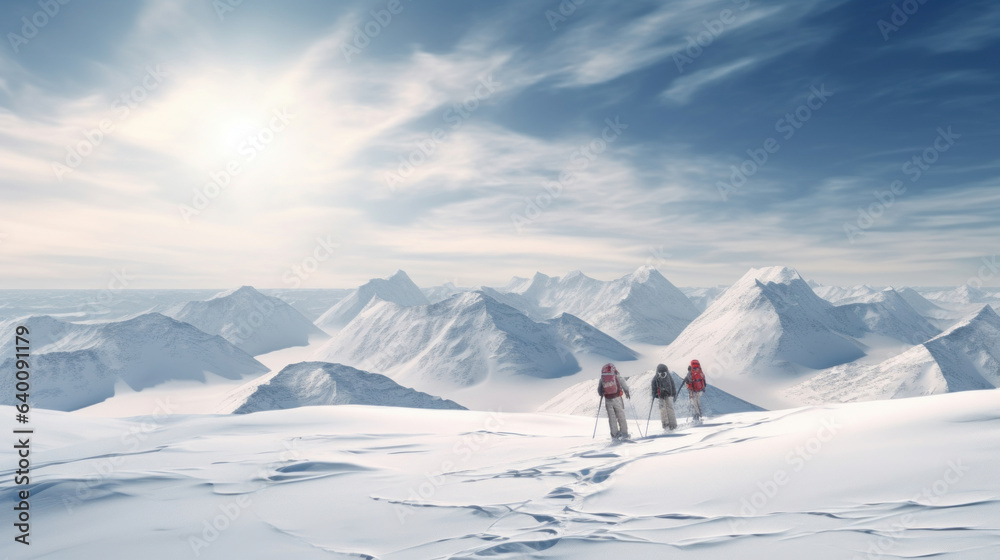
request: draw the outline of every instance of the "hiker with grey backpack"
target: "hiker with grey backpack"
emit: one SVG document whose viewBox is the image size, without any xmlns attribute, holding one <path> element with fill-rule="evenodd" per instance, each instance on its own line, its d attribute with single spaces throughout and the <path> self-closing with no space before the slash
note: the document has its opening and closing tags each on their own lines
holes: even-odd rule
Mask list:
<svg viewBox="0 0 1000 560">
<path fill-rule="evenodd" d="M 662 364 L 658 364 L 651 383 L 652 399 L 659 399 L 659 405 L 662 425 L 663 429 L 672 431 L 677 428 L 677 422 L 674 407 L 674 402 L 677 396 L 677 388 L 674 382 L 673 377 L 666 365 Z"/>
</svg>

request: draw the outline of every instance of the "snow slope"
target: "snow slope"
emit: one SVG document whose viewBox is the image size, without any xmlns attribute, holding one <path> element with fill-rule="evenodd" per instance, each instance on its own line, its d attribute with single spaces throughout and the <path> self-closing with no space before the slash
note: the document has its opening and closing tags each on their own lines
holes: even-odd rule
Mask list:
<svg viewBox="0 0 1000 560">
<path fill-rule="evenodd" d="M 290 347 L 308 345 L 310 338 L 326 338 L 326 334 L 298 311 L 277 297 L 266 296 L 248 285 L 236 289 L 222 292 L 207 300 L 190 302 L 164 313 L 176 319 L 189 323 L 210 334 L 218 334 L 251 355 L 258 355 Z"/>
<path fill-rule="evenodd" d="M 287 366 L 275 374 L 266 376 L 241 395 L 234 413 L 240 414 L 270 410 L 278 410 L 308 406 L 341 405 L 351 404 L 438 409 L 465 409 L 456 403 L 401 386 L 385 376 L 360 370 L 339 364 L 320 362 L 302 362 Z"/>
<path fill-rule="evenodd" d="M 255 558 L 419 560 L 454 559 L 562 559 L 655 558 L 775 560 L 880 558 L 993 559 L 1000 545 L 1000 484 L 996 476 L 1000 446 L 983 444 L 1000 440 L 1000 391 L 980 391 L 895 401 L 728 415 L 678 433 L 621 445 L 609 445 L 605 434 L 592 441 L 593 419 L 583 417 L 357 406 L 311 407 L 242 415 L 97 419 L 37 410 L 31 420 L 40 437 L 32 441 L 31 548 L 5 550 L 19 558 L 94 560 L 112 557 L 150 560 Z M 14 503 L 11 467 L 6 467 L 0 485 L 3 503 Z M 15 464 L 14 448 L 8 444 L 0 448 L 2 465 Z"/>
<path fill-rule="evenodd" d="M 35 373 L 31 379 L 31 396 L 34 406 L 59 410 L 73 410 L 95 404 L 113 396 L 116 383 L 123 382 L 136 392 L 170 380 L 204 380 L 207 372 L 235 380 L 244 375 L 267 372 L 267 368 L 219 336 L 207 334 L 191 325 L 151 312 L 125 321 L 69 326 L 58 339 L 40 347 L 32 345 L 31 367 Z M 15 379 L 12 375 L 0 376 L 0 404 L 14 404 Z M 14 371 L 14 356 L 7 356 L 0 367 L 5 371 Z M 30 325 L 47 324 L 51 327 L 62 328 L 50 321 L 42 321 L 33 318 L 26 322 Z"/>
<path fill-rule="evenodd" d="M 597 392 L 598 380 L 596 376 L 592 379 L 581 382 L 567 389 L 554 397 L 540 407 L 537 412 L 594 416 L 600 403 L 600 397 Z M 653 401 L 651 386 L 654 370 L 649 370 L 640 374 L 631 376 L 626 379 L 632 397 L 626 407 L 628 417 L 634 417 L 637 413 L 641 419 L 648 418 L 650 409 L 654 418 L 659 418 L 659 413 Z M 739 412 L 762 411 L 762 408 L 738 398 L 709 383 L 701 399 L 702 412 L 706 417 Z M 692 416 L 688 390 L 680 390 L 675 403 L 675 411 L 679 417 Z M 681 377 L 671 370 L 677 387 L 681 388 Z"/>
<path fill-rule="evenodd" d="M 638 353 L 582 320 L 566 312 L 545 322 L 554 327 L 556 334 L 560 341 L 576 355 L 587 355 L 619 361 L 629 361 L 638 359 Z"/>
<path fill-rule="evenodd" d="M 944 310 L 926 298 L 917 291 L 908 287 L 897 290 L 900 295 L 904 299 L 919 313 L 924 317 L 933 318 L 938 318 L 938 314 Z"/>
<path fill-rule="evenodd" d="M 325 331 L 332 333 L 345 326 L 367 306 L 375 298 L 385 301 L 392 302 L 402 306 L 413 306 L 426 305 L 430 303 L 426 296 L 412 281 L 404 271 L 399 270 L 389 277 L 384 279 L 372 279 L 356 289 L 321 315 L 315 322 L 317 326 Z"/>
<path fill-rule="evenodd" d="M 697 307 L 678 289 L 652 267 L 644 266 L 632 273 L 614 281 L 604 282 L 588 277 L 579 271 L 571 273 L 562 278 L 554 278 L 538 273 L 529 281 L 515 277 L 503 290 L 517 295 L 530 303 L 530 307 L 522 310 L 539 318 L 551 318 L 563 313 L 571 313 L 620 341 L 650 344 L 669 344 L 699 313 Z"/>
<path fill-rule="evenodd" d="M 788 390 L 790 398 L 803 403 L 840 402 L 911 397 L 943 393 L 1000 387 L 1000 318 L 990 306 L 983 306 L 981 310 L 942 334 L 897 356 L 878 364 L 870 365 L 848 364 L 825 371 Z"/>
</svg>

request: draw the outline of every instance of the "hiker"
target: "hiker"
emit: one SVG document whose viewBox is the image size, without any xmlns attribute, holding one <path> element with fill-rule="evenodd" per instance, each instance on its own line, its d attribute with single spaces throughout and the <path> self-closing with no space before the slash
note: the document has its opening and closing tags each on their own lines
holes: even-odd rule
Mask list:
<svg viewBox="0 0 1000 560">
<path fill-rule="evenodd" d="M 676 417 L 673 404 L 677 394 L 677 389 L 672 376 L 666 365 L 662 364 L 658 364 L 651 383 L 652 395 L 653 399 L 659 399 L 659 404 L 662 426 L 666 430 L 675 430 L 677 427 Z"/>
<path fill-rule="evenodd" d="M 609 363 L 603 366 L 600 380 L 598 386 L 598 394 L 604 398 L 609 420 L 611 436 L 615 439 L 629 439 L 628 429 L 624 403 L 622 396 L 630 399 L 629 389 L 613 364 Z"/>
<path fill-rule="evenodd" d="M 693 409 L 693 420 L 698 423 L 701 419 L 702 413 L 700 403 L 700 398 L 706 387 L 706 380 L 699 361 L 694 359 L 688 367 L 688 374 L 682 382 L 682 386 L 687 386 Z"/>
</svg>

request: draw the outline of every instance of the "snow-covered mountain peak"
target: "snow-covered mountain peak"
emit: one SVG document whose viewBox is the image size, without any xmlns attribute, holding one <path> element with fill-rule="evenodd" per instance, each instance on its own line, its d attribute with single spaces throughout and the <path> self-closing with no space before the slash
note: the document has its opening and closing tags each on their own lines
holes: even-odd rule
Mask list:
<svg viewBox="0 0 1000 560">
<path fill-rule="evenodd" d="M 242 298 L 262 297 L 260 298 L 267 297 L 251 286 L 248 285 L 244 285 L 237 288 L 230 289 L 219 293 L 211 297 L 208 301 L 220 299 L 233 298 L 244 299 Z"/>
<path fill-rule="evenodd" d="M 404 306 L 413 306 L 428 305 L 430 302 L 427 297 L 403 270 L 398 270 L 387 278 L 380 278 L 372 279 L 352 291 L 349 295 L 322 314 L 315 323 L 318 327 L 332 332 L 345 326 L 365 308 L 373 298 L 377 297 L 382 300 L 391 302 Z"/>
<path fill-rule="evenodd" d="M 967 317 L 933 339 L 935 340 L 954 336 L 961 331 L 977 328 L 980 326 L 988 326 L 1000 331 L 1000 317 L 990 305 L 983 305 L 982 308 Z"/>
<path fill-rule="evenodd" d="M 411 283 L 412 281 L 406 272 L 401 269 L 398 269 L 386 279 L 391 282 Z"/>
<path fill-rule="evenodd" d="M 511 291 L 530 298 L 537 299 L 553 284 L 559 279 L 545 275 L 540 272 L 536 272 L 532 277 L 530 282 L 524 283 L 514 287 Z"/>
<path fill-rule="evenodd" d="M 659 272 L 656 268 L 650 265 L 641 266 L 629 275 L 630 281 L 643 283 L 652 280 L 662 279 L 667 280 Z"/>
<path fill-rule="evenodd" d="M 773 266 L 756 269 L 751 269 L 737 284 L 747 281 L 752 280 L 762 284 L 791 284 L 795 282 L 801 282 L 808 287 L 808 285 L 798 272 L 792 268 L 784 266 Z"/>
<path fill-rule="evenodd" d="M 263 294 L 251 286 L 243 286 L 238 288 L 221 292 L 206 300 L 189 302 L 179 307 L 166 312 L 170 317 L 191 324 L 207 333 L 219 335 L 251 355 L 257 355 L 294 346 L 305 346 L 311 337 L 321 337 L 326 336 L 304 316 L 281 299 Z"/>
</svg>

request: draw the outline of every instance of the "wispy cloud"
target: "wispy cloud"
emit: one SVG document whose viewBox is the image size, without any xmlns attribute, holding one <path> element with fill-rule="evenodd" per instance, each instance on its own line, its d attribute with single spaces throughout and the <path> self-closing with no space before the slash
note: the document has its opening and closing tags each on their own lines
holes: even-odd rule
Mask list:
<svg viewBox="0 0 1000 560">
<path fill-rule="evenodd" d="M 720 66 L 698 71 L 691 74 L 677 78 L 672 84 L 670 88 L 663 92 L 663 98 L 679 104 L 685 104 L 691 101 L 697 92 L 707 86 L 724 80 L 742 71 L 747 70 L 761 61 L 755 57 L 747 57 L 731 63 Z"/>
<path fill-rule="evenodd" d="M 953 14 L 937 22 L 926 36 L 914 38 L 912 44 L 936 53 L 970 52 L 977 51 L 999 41 L 997 30 L 1000 25 L 1000 5 L 988 0 L 979 2 L 963 3 L 953 7 L 957 9 Z"/>
</svg>

